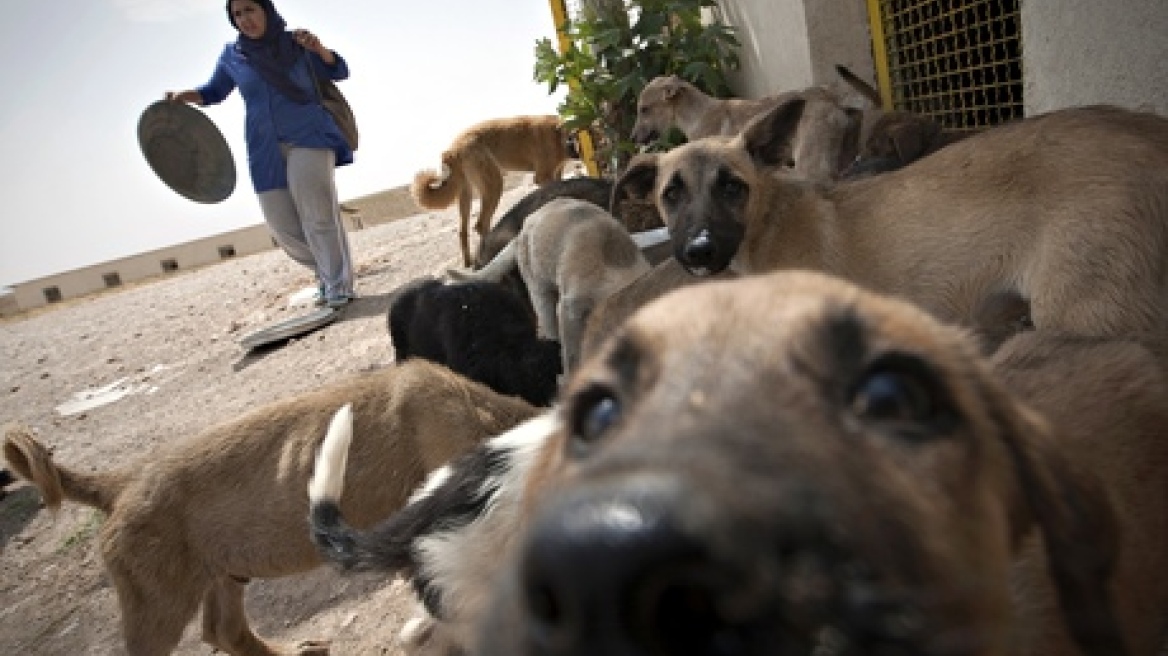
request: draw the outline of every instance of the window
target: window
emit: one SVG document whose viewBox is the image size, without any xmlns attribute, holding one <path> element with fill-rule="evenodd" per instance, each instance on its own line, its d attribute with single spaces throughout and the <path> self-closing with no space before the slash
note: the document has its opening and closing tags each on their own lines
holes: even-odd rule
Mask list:
<svg viewBox="0 0 1168 656">
<path fill-rule="evenodd" d="M 1020 0 L 869 0 L 876 56 L 883 54 L 887 68 L 887 80 L 880 80 L 891 92 L 893 108 L 931 116 L 950 129 L 971 129 L 994 125 L 1023 116 L 1022 46 L 1020 32 Z"/>
<path fill-rule="evenodd" d="M 177 271 L 179 267 L 177 261 L 174 259 L 166 259 L 161 261 L 161 267 L 163 271 L 168 273 Z"/>
<path fill-rule="evenodd" d="M 59 288 L 53 285 L 52 287 L 44 288 L 42 292 L 45 299 L 48 303 L 55 303 L 61 301 L 63 297 Z"/>
<path fill-rule="evenodd" d="M 117 287 L 121 285 L 122 283 L 120 276 L 117 272 L 103 274 L 104 285 L 108 288 Z"/>
<path fill-rule="evenodd" d="M 229 259 L 235 256 L 236 252 L 232 245 L 225 245 L 218 248 L 219 257 L 222 259 Z"/>
</svg>

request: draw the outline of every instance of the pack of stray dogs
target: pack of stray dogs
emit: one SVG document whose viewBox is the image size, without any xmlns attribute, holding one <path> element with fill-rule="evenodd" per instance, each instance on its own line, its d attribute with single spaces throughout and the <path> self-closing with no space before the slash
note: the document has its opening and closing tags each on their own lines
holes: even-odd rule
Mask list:
<svg viewBox="0 0 1168 656">
<path fill-rule="evenodd" d="M 37 486 L 50 507 L 69 499 L 107 512 L 99 547 L 118 594 L 127 652 L 135 656 L 170 654 L 201 607 L 205 642 L 238 656 L 328 653 L 328 640 L 276 646 L 251 631 L 242 604 L 247 579 L 296 574 L 323 564 L 408 578 L 419 601 L 418 614 L 400 630 L 401 647 L 411 655 L 551 656 L 724 654 L 738 656 L 1158 656 L 1168 645 L 1168 118 L 1108 106 L 1072 107 L 951 138 L 925 117 L 857 110 L 823 87 L 752 101 L 711 98 L 677 77 L 654 79 L 641 94 L 633 138 L 647 142 L 676 126 L 689 140 L 669 152 L 637 155 L 614 180 L 547 180 L 481 234 L 479 258 L 449 280 L 422 279 L 399 290 L 386 318 L 397 364 L 259 409 L 137 466 L 96 474 L 55 462 L 28 427 L 11 428 L 3 445 L 8 468 Z M 501 171 L 559 168 L 523 146 L 566 152 L 560 141 L 513 137 L 496 120 L 480 144 L 469 129 L 442 158 L 454 197 Z M 657 212 L 665 241 L 628 232 L 621 214 L 638 203 Z M 438 192 L 443 176 L 429 171 L 414 185 Z M 452 170 L 473 161 L 494 173 Z"/>
</svg>

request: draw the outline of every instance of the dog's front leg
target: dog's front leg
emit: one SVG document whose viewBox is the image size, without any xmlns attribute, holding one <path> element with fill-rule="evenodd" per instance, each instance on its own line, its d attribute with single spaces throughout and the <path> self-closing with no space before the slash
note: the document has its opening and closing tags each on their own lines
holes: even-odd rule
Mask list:
<svg viewBox="0 0 1168 656">
<path fill-rule="evenodd" d="M 565 375 L 570 373 L 578 362 L 583 330 L 589 316 L 595 305 L 594 299 L 590 297 L 569 296 L 562 298 L 559 307 L 559 328 L 563 358 L 563 371 Z"/>
</svg>

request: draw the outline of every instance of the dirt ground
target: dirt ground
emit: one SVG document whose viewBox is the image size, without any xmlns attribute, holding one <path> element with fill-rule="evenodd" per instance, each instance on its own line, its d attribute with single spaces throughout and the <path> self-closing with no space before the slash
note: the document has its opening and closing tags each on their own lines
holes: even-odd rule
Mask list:
<svg viewBox="0 0 1168 656">
<path fill-rule="evenodd" d="M 237 344 L 241 336 L 308 310 L 288 307 L 288 297 L 314 283 L 311 274 L 277 250 L 242 258 L 0 322 L 0 425 L 19 420 L 35 428 L 59 461 L 92 472 L 130 462 L 174 440 L 235 417 L 262 404 L 325 385 L 355 372 L 392 363 L 393 351 L 384 323 L 390 292 L 418 276 L 436 274 L 459 263 L 456 210 L 414 216 L 350 234 L 358 266 L 358 298 L 335 324 L 277 347 L 248 353 Z M 123 653 L 115 595 L 93 544 L 102 517 L 89 507 L 67 503 L 57 517 L 42 508 L 33 488 L 16 486 L 0 503 L 0 654 L 94 656 Z M 324 567 L 304 575 L 253 582 L 248 588 L 247 609 L 258 634 L 282 641 L 331 640 L 333 655 L 399 654 L 395 634 L 413 612 L 413 595 L 402 582 L 371 574 L 343 575 Z M 188 628 L 176 655 L 206 655 L 213 651 L 199 640 L 197 619 Z M 497 217 L 531 188 L 523 187 L 507 192 Z M 86 410 L 84 396 L 98 394 L 97 400 L 119 399 Z"/>
</svg>

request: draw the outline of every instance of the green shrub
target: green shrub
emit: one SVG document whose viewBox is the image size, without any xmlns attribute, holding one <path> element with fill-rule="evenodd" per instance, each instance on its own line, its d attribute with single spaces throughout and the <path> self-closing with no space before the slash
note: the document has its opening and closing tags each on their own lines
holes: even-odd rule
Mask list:
<svg viewBox="0 0 1168 656">
<path fill-rule="evenodd" d="M 603 176 L 611 177 L 626 164 L 636 147 L 629 139 L 636 117 L 637 98 L 642 88 L 656 76 L 676 74 L 712 96 L 729 96 L 726 73 L 738 69 L 738 41 L 732 28 L 716 21 L 703 25 L 701 9 L 717 7 L 714 0 L 593 0 L 562 29 L 569 42 L 566 52 L 560 53 L 549 38 L 537 41 L 534 77 L 555 93 L 563 84 L 568 90 L 558 110 L 569 129 L 590 129 L 595 141 L 597 164 Z M 684 140 L 676 131 L 658 146 L 669 146 Z"/>
</svg>

